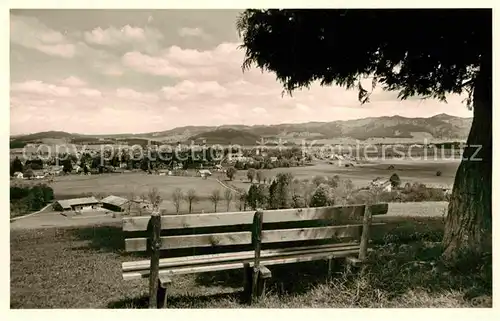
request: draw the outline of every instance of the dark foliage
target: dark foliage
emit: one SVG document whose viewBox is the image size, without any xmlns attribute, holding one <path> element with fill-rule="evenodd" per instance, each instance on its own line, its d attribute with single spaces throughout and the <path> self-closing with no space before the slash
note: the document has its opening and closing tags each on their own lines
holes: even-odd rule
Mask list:
<svg viewBox="0 0 500 321">
<path fill-rule="evenodd" d="M 11 165 L 10 169 L 10 173 L 11 177 L 15 172 L 23 172 L 23 165 L 21 161 L 17 156 L 12 162 Z"/>
<path fill-rule="evenodd" d="M 405 99 L 413 96 L 430 97 L 445 100 L 447 93 L 461 93 L 465 90 L 471 93 L 482 55 L 491 55 L 491 9 L 397 9 L 387 10 L 359 9 L 311 10 L 291 9 L 283 10 L 274 9 L 270 10 L 247 10 L 238 18 L 237 27 L 243 39 L 246 56 L 243 66 L 247 69 L 253 65 L 274 72 L 288 93 L 317 81 L 324 85 L 336 84 L 350 88 L 358 88 L 360 101 L 367 102 L 370 94 L 362 85 L 360 79 L 366 76 L 372 77 L 373 88 L 378 82 L 387 90 L 399 90 L 399 97 Z M 470 95 L 467 103 L 472 103 Z"/>
<path fill-rule="evenodd" d="M 10 186 L 10 194 L 11 216 L 21 215 L 31 211 L 36 211 L 42 209 L 46 204 L 54 199 L 54 193 L 52 188 L 44 184 L 40 184 L 32 186 Z"/>
</svg>

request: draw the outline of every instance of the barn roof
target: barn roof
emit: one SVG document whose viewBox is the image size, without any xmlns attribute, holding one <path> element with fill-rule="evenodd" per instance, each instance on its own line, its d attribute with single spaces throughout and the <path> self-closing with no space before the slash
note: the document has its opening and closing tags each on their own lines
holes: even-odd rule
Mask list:
<svg viewBox="0 0 500 321">
<path fill-rule="evenodd" d="M 105 204 L 110 204 L 116 206 L 121 206 L 127 203 L 130 200 L 117 196 L 111 195 L 101 200 L 102 203 Z"/>
<path fill-rule="evenodd" d="M 79 198 L 73 199 L 61 200 L 57 201 L 61 206 L 63 209 L 67 208 L 71 208 L 72 206 L 88 204 L 95 204 L 100 202 L 94 197 L 86 197 L 84 198 Z"/>
</svg>

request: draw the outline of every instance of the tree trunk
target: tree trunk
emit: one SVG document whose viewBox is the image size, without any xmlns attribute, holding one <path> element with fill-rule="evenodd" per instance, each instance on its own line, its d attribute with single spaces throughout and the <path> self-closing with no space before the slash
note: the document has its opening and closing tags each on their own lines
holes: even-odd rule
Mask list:
<svg viewBox="0 0 500 321">
<path fill-rule="evenodd" d="M 443 256 L 449 260 L 453 260 L 462 254 L 480 255 L 486 253 L 491 253 L 492 245 L 492 118 L 492 74 L 491 51 L 489 55 L 484 55 L 475 81 L 473 101 L 474 116 L 472 125 L 464 152 L 462 161 L 457 171 L 447 215 L 443 243 L 445 249 Z"/>
</svg>

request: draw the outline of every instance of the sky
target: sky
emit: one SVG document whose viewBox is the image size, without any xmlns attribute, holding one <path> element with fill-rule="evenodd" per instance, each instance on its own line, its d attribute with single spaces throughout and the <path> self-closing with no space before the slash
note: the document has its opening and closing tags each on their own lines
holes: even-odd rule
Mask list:
<svg viewBox="0 0 500 321">
<path fill-rule="evenodd" d="M 97 134 L 155 132 L 188 125 L 268 124 L 342 120 L 381 116 L 428 117 L 442 113 L 463 117 L 472 117 L 472 112 L 462 103 L 463 97 L 449 95 L 447 104 L 433 100 L 412 99 L 404 101 L 397 100 L 397 93 L 375 89 L 368 104 L 360 105 L 356 90 L 347 90 L 338 86 L 324 87 L 314 84 L 308 89 L 295 92 L 292 96 L 282 94 L 282 87 L 273 74 L 254 68 L 243 72 L 241 67 L 244 57 L 244 51 L 238 48 L 241 43 L 235 25 L 239 10 L 10 10 L 10 131 L 12 135 L 54 130 L 76 133 Z"/>
</svg>

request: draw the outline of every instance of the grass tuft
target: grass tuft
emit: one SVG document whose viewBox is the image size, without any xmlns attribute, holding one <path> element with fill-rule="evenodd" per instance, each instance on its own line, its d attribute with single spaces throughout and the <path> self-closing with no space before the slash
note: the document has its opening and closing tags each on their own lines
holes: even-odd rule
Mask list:
<svg viewBox="0 0 500 321">
<path fill-rule="evenodd" d="M 451 265 L 441 260 L 442 248 L 439 241 L 443 234 L 435 227 L 437 220 L 431 221 L 426 225 L 422 220 L 419 224 L 402 224 L 393 227 L 388 236 L 374 243 L 366 265 L 359 272 L 339 268 L 332 279 L 326 280 L 326 262 L 320 261 L 271 267 L 273 275 L 265 298 L 250 307 L 257 308 L 354 308 L 360 307 L 377 308 L 403 307 L 408 308 L 439 307 L 492 307 L 492 277 L 491 254 L 478 258 L 463 257 Z M 147 308 L 147 280 L 123 281 L 121 274 L 121 262 L 140 258 L 132 256 L 125 256 L 123 252 L 123 239 L 118 226 L 102 226 L 93 228 L 73 229 L 53 228 L 49 229 L 16 231 L 11 231 L 11 308 Z M 168 302 L 170 308 L 250 308 L 242 302 L 242 271 L 216 272 L 176 277 L 170 290 Z"/>
</svg>

